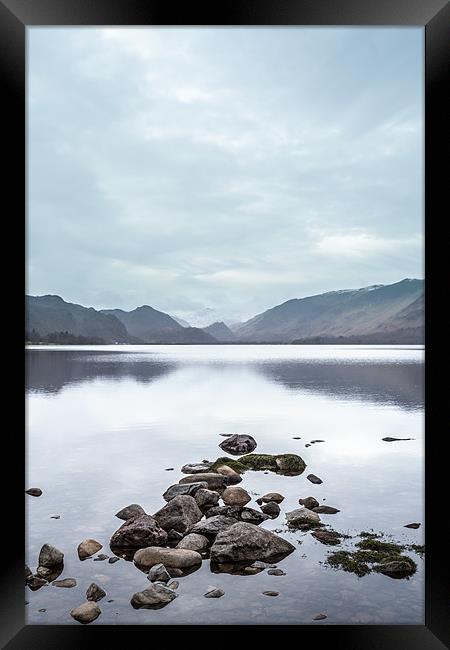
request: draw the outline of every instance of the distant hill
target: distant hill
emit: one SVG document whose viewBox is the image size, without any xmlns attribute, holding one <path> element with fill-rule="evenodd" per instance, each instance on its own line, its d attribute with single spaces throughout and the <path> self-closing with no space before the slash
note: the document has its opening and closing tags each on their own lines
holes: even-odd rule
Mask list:
<svg viewBox="0 0 450 650">
<path fill-rule="evenodd" d="M 128 312 L 118 309 L 102 310 L 102 313 L 112 315 L 121 321 L 131 335 L 140 339 L 143 343 L 152 344 L 190 344 L 213 343 L 217 342 L 211 335 L 198 328 L 184 327 L 166 313 L 157 310 L 149 306 L 145 305 Z"/>
<path fill-rule="evenodd" d="M 335 291 L 304 298 L 290 300 L 258 315 L 233 329 L 237 339 L 246 342 L 302 342 L 321 336 L 323 340 L 340 337 L 379 337 L 386 343 L 388 338 L 394 343 L 403 342 L 394 340 L 398 334 L 403 340 L 406 336 L 420 344 L 423 340 L 424 314 L 424 280 L 406 279 L 392 285 L 376 285 L 360 289 Z"/>
<path fill-rule="evenodd" d="M 203 327 L 203 331 L 213 336 L 218 342 L 225 343 L 236 342 L 237 338 L 230 328 L 223 322 L 216 322 L 204 328 Z"/>
<path fill-rule="evenodd" d="M 77 337 L 82 337 L 87 341 L 110 343 L 121 343 L 134 342 L 128 333 L 126 328 L 115 316 L 99 312 L 93 308 L 88 308 L 77 304 L 65 302 L 61 297 L 54 295 L 47 295 L 43 296 L 26 296 L 26 321 L 25 326 L 28 340 L 47 337 L 45 338 L 51 341 L 53 337 L 61 337 L 62 332 Z"/>
</svg>

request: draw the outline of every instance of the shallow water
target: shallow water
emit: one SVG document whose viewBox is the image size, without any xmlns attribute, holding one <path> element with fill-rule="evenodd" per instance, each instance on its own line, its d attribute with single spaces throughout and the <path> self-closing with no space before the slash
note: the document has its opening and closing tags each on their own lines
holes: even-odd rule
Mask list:
<svg viewBox="0 0 450 650">
<path fill-rule="evenodd" d="M 362 578 L 324 566 L 323 561 L 335 547 L 325 547 L 307 533 L 286 531 L 284 513 L 299 506 L 298 499 L 309 495 L 341 510 L 338 514 L 320 516 L 336 530 L 354 535 L 364 530 L 382 531 L 401 543 L 424 543 L 423 347 L 417 346 L 223 346 L 36 346 L 27 350 L 27 487 L 41 487 L 43 494 L 39 499 L 26 495 L 27 519 L 27 562 L 34 572 L 40 548 L 46 541 L 65 553 L 63 577 L 77 578 L 77 588 L 65 589 L 47 585 L 34 592 L 26 587 L 26 608 L 28 624 L 76 624 L 68 612 L 85 600 L 85 589 L 95 580 L 108 594 L 99 604 L 103 614 L 92 624 L 260 624 L 424 624 L 424 561 L 413 553 L 419 569 L 410 579 L 397 580 L 375 573 Z M 91 536 L 105 545 L 101 552 L 112 556 L 107 541 L 122 522 L 113 514 L 130 503 L 139 503 L 150 515 L 164 505 L 163 491 L 182 477 L 181 465 L 224 455 L 218 446 L 226 432 L 250 433 L 258 441 L 257 453 L 299 453 L 308 465 L 303 475 L 293 477 L 247 471 L 241 484 L 253 497 L 274 490 L 285 495 L 280 516 L 261 525 L 278 531 L 299 548 L 277 565 L 286 572 L 286 576 L 271 576 L 265 571 L 255 576 L 213 574 L 206 560 L 199 571 L 179 579 L 178 598 L 161 610 L 133 610 L 130 595 L 149 586 L 145 575 L 124 559 L 111 565 L 107 562 L 79 561 L 76 549 L 81 540 Z M 224 588 L 225 597 L 207 600 L 203 595 L 209 586 Z M 323 479 L 322 485 L 312 485 L 305 477 L 311 472 Z M 415 438 L 409 441 L 383 442 L 385 436 Z M 276 599 L 261 595 L 264 590 L 280 591 Z M 422 522 L 418 530 L 403 528 L 409 522 Z M 329 618 L 312 622 L 312 617 L 322 611 Z M 326 440 L 305 448 L 305 444 L 315 439 Z"/>
</svg>

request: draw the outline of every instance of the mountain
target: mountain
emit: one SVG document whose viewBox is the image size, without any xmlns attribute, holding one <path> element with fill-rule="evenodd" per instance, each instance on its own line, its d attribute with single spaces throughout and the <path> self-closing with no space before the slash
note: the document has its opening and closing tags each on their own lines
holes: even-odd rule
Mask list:
<svg viewBox="0 0 450 650">
<path fill-rule="evenodd" d="M 216 343 L 216 340 L 209 334 L 198 328 L 184 327 L 166 313 L 157 310 L 149 306 L 145 305 L 128 312 L 120 309 L 101 310 L 103 314 L 111 315 L 118 319 L 125 327 L 129 334 L 137 338 L 144 343 L 155 344 L 187 344 Z"/>
<path fill-rule="evenodd" d="M 203 327 L 203 331 L 213 336 L 218 342 L 223 343 L 227 343 L 236 342 L 237 338 L 230 328 L 223 322 L 216 322 L 204 328 Z"/>
<path fill-rule="evenodd" d="M 395 338 L 397 332 L 400 337 L 406 332 L 419 343 L 423 341 L 424 313 L 424 280 L 406 279 L 392 285 L 375 285 L 355 290 L 340 290 L 298 299 L 292 299 L 260 314 L 233 329 L 238 339 L 244 342 L 280 342 L 305 341 L 315 337 L 326 339 L 341 337 L 382 337 L 384 343 L 388 337 Z"/>
<path fill-rule="evenodd" d="M 132 342 L 125 326 L 115 316 L 102 313 L 92 308 L 88 308 L 77 304 L 65 302 L 61 297 L 54 295 L 46 295 L 42 296 L 26 296 L 26 331 L 29 339 L 37 340 L 58 333 L 68 333 L 75 337 L 82 337 L 90 341 L 109 343 L 118 343 Z"/>
<path fill-rule="evenodd" d="M 191 325 L 185 320 L 179 317 L 172 315 L 171 317 L 182 326 L 185 327 L 191 327 Z"/>
</svg>

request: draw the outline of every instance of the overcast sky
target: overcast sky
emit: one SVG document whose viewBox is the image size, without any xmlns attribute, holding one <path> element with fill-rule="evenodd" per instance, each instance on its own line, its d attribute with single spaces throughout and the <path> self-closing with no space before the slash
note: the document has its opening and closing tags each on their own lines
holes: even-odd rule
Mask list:
<svg viewBox="0 0 450 650">
<path fill-rule="evenodd" d="M 28 28 L 28 137 L 29 185 L 27 247 L 28 273 L 27 292 L 36 295 L 51 293 L 88 306 L 131 309 L 143 304 L 187 318 L 208 306 L 216 316 L 238 321 L 288 299 L 339 289 L 394 282 L 407 277 L 423 277 L 423 165 L 423 30 L 419 28 L 263 28 L 133 28 Z"/>
</svg>

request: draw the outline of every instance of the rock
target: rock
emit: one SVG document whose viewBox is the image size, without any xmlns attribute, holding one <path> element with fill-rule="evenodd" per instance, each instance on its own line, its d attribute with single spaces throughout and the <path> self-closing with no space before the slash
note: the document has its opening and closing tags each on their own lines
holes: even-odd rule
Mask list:
<svg viewBox="0 0 450 650">
<path fill-rule="evenodd" d="M 251 566 L 252 568 L 256 568 L 262 570 L 266 569 L 269 565 L 269 568 L 271 565 L 265 562 L 259 561 L 254 561 Z"/>
<path fill-rule="evenodd" d="M 320 523 L 320 518 L 318 514 L 304 507 L 286 513 L 287 524 L 291 527 L 295 527 L 306 524 L 309 525 L 314 525 Z"/>
<path fill-rule="evenodd" d="M 404 527 L 412 529 L 417 529 L 419 528 L 421 524 L 419 523 L 411 523 L 409 524 L 404 526 Z"/>
<path fill-rule="evenodd" d="M 393 561 L 377 565 L 373 567 L 373 570 L 393 578 L 399 579 L 407 577 L 415 573 L 416 568 L 413 564 L 406 561 L 400 560 Z"/>
<path fill-rule="evenodd" d="M 226 433 L 220 433 L 219 435 L 223 437 L 229 437 L 233 435 L 234 434 Z"/>
<path fill-rule="evenodd" d="M 320 478 L 313 474 L 309 474 L 306 478 L 311 482 L 315 484 L 320 484 L 324 482 L 320 479 Z"/>
<path fill-rule="evenodd" d="M 25 580 L 31 576 L 32 576 L 32 572 L 30 568 L 25 563 Z"/>
<path fill-rule="evenodd" d="M 168 567 L 168 571 L 173 579 L 173 577 L 181 577 L 191 572 L 190 569 L 186 570 L 183 570 L 172 567 Z M 199 567 L 195 565 L 194 565 L 194 570 L 197 570 L 195 569 Z"/>
<path fill-rule="evenodd" d="M 240 455 L 247 454 L 254 451 L 258 445 L 255 440 L 252 436 L 245 434 L 234 434 L 226 438 L 219 446 L 222 450 L 233 455 Z"/>
<path fill-rule="evenodd" d="M 261 509 L 263 513 L 268 515 L 272 517 L 273 518 L 277 517 L 280 513 L 280 506 L 275 502 L 270 502 L 261 506 Z"/>
<path fill-rule="evenodd" d="M 218 598 L 222 597 L 225 593 L 223 589 L 212 587 L 208 587 L 207 591 L 204 595 L 204 597 L 209 598 Z"/>
<path fill-rule="evenodd" d="M 285 576 L 286 574 L 285 572 L 278 568 L 274 568 L 267 571 L 268 575 L 281 576 Z"/>
<path fill-rule="evenodd" d="M 93 555 L 103 547 L 99 542 L 93 539 L 86 539 L 78 545 L 77 549 L 79 558 L 81 560 L 85 559 Z"/>
<path fill-rule="evenodd" d="M 202 462 L 204 463 L 188 464 L 184 465 L 181 469 L 181 473 L 188 474 L 207 473 L 209 469 L 212 464 L 211 462 Z"/>
<path fill-rule="evenodd" d="M 168 468 L 165 468 L 165 471 L 174 471 L 174 468 L 172 467 Z"/>
<path fill-rule="evenodd" d="M 52 585 L 56 587 L 67 588 L 72 588 L 76 586 L 77 584 L 76 580 L 72 578 L 65 578 L 67 579 L 57 580 L 52 582 Z"/>
<path fill-rule="evenodd" d="M 247 491 L 240 487 L 234 486 L 230 487 L 227 487 L 222 494 L 222 499 L 225 505 L 235 506 L 244 506 L 251 500 L 251 496 L 247 492 Z"/>
<path fill-rule="evenodd" d="M 172 549 L 157 547 L 147 547 L 137 551 L 134 556 L 134 563 L 140 568 L 144 570 L 149 569 L 155 565 L 162 563 L 174 578 L 171 568 L 183 570 L 202 564 L 202 558 L 200 554 L 195 551 L 186 549 Z"/>
<path fill-rule="evenodd" d="M 216 470 L 216 472 L 225 476 L 228 478 L 228 485 L 234 485 L 242 481 L 242 477 L 237 472 L 227 465 L 220 465 Z"/>
<path fill-rule="evenodd" d="M 341 535 L 335 531 L 323 530 L 314 530 L 311 534 L 314 538 L 323 544 L 328 545 L 335 545 L 339 544 L 341 539 Z"/>
<path fill-rule="evenodd" d="M 29 588 L 33 591 L 35 591 L 39 589 L 43 586 L 47 584 L 47 580 L 37 575 L 31 575 L 26 579 L 26 583 Z"/>
<path fill-rule="evenodd" d="M 40 608 L 42 609 L 38 609 L 38 612 L 42 613 L 47 611 L 47 609 L 45 608 Z"/>
<path fill-rule="evenodd" d="M 211 562 L 224 563 L 244 562 L 258 560 L 274 559 L 279 556 L 287 556 L 296 548 L 287 541 L 271 532 L 249 523 L 239 522 L 219 532 L 211 548 L 210 555 Z"/>
<path fill-rule="evenodd" d="M 48 544 L 44 544 L 40 550 L 39 559 L 38 563 L 40 567 L 53 568 L 59 566 L 63 563 L 64 555 L 63 553 L 54 547 Z"/>
<path fill-rule="evenodd" d="M 60 564 L 53 567 L 47 567 L 39 566 L 36 571 L 36 575 L 40 577 L 40 578 L 44 578 L 48 583 L 57 579 L 62 572 L 64 567 L 63 563 Z"/>
<path fill-rule="evenodd" d="M 141 516 L 146 514 L 143 508 L 138 504 L 132 504 L 125 507 L 117 513 L 115 516 L 122 520 L 126 521 L 137 516 Z"/>
<path fill-rule="evenodd" d="M 276 504 L 280 504 L 284 499 L 285 497 L 279 493 L 273 492 L 272 493 L 268 493 L 264 495 L 260 498 L 263 503 L 275 502 Z"/>
<path fill-rule="evenodd" d="M 41 496 L 43 492 L 42 491 L 40 488 L 31 488 L 27 490 L 26 491 L 27 494 L 32 496 L 37 497 Z"/>
<path fill-rule="evenodd" d="M 163 496 L 164 500 L 168 502 L 174 498 L 178 496 L 187 495 L 191 496 L 195 496 L 198 490 L 201 489 L 208 488 L 208 483 L 204 482 L 194 482 L 189 484 L 176 484 L 171 486 L 164 492 Z"/>
<path fill-rule="evenodd" d="M 318 443 L 325 442 L 325 440 L 317 439 L 315 440 L 311 440 L 310 443 L 313 444 Z"/>
<path fill-rule="evenodd" d="M 93 582 L 91 583 L 86 592 L 86 597 L 88 601 L 96 602 L 100 600 L 106 596 L 106 593 L 100 586 Z"/>
<path fill-rule="evenodd" d="M 263 502 L 262 498 L 259 498 L 255 500 L 257 504 L 261 506 L 264 502 Z"/>
<path fill-rule="evenodd" d="M 159 546 L 167 543 L 167 532 L 163 530 L 155 519 L 149 515 L 143 515 L 126 521 L 111 537 L 110 544 L 111 547 L 143 548 L 147 546 Z"/>
<path fill-rule="evenodd" d="M 217 505 L 220 497 L 220 495 L 218 492 L 203 488 L 202 488 L 197 491 L 195 495 L 195 499 L 199 508 L 203 510 L 208 509 Z"/>
<path fill-rule="evenodd" d="M 167 587 L 173 590 L 177 590 L 178 588 L 180 583 L 178 581 L 174 580 L 175 581 L 171 581 L 167 586 L 169 586 Z"/>
<path fill-rule="evenodd" d="M 307 448 L 311 446 L 310 442 L 309 444 L 308 442 L 306 445 L 305 443 L 305 448 Z"/>
<path fill-rule="evenodd" d="M 70 611 L 70 614 L 74 619 L 83 624 L 87 624 L 97 619 L 101 612 L 99 606 L 94 602 L 87 602 Z"/>
<path fill-rule="evenodd" d="M 164 565 L 164 564 L 160 563 L 151 567 L 148 573 L 147 577 L 151 582 L 155 582 L 160 581 L 165 583 L 169 581 L 171 577 Z"/>
<path fill-rule="evenodd" d="M 311 497 L 308 497 L 303 499 L 299 499 L 299 504 L 304 506 L 309 509 L 312 510 L 320 505 L 318 501 L 313 497 L 309 496 Z"/>
<path fill-rule="evenodd" d="M 190 533 L 185 537 L 177 544 L 177 548 L 182 549 L 186 549 L 194 551 L 199 552 L 199 553 L 207 549 L 209 545 L 209 540 L 205 536 L 198 534 L 194 533 Z"/>
<path fill-rule="evenodd" d="M 275 597 L 279 595 L 279 592 L 275 591 L 265 591 L 261 594 L 268 596 Z"/>
<path fill-rule="evenodd" d="M 207 484 L 200 487 L 206 487 L 211 490 L 221 490 L 225 488 L 229 480 L 223 474 L 211 473 L 206 473 L 191 475 L 186 476 L 179 481 L 179 484 L 183 485 L 198 482 L 206 483 Z"/>
<path fill-rule="evenodd" d="M 183 533 L 180 532 L 175 530 L 176 529 L 172 529 L 168 531 L 168 540 L 173 542 L 177 542 L 183 539 Z"/>
<path fill-rule="evenodd" d="M 326 505 L 325 505 L 321 506 L 313 507 L 313 511 L 320 514 L 335 514 L 341 511 L 340 510 Z"/>
<path fill-rule="evenodd" d="M 60 515 L 51 515 L 50 518 L 55 519 L 60 519 Z"/>
<path fill-rule="evenodd" d="M 177 597 L 177 594 L 166 586 L 158 584 L 154 584 L 142 591 L 134 594 L 131 599 L 131 605 L 136 609 L 144 608 L 147 609 L 159 609 L 165 606 Z"/>
<path fill-rule="evenodd" d="M 327 618 L 327 615 L 323 614 L 324 613 L 319 613 L 314 616 L 312 620 L 323 620 Z"/>
<path fill-rule="evenodd" d="M 168 531 L 172 529 L 184 534 L 196 523 L 201 520 L 203 515 L 197 504 L 196 500 L 192 496 L 186 495 L 181 495 L 172 499 L 161 509 L 152 516 L 163 530 Z M 158 545 L 150 543 L 147 545 Z"/>
<path fill-rule="evenodd" d="M 401 438 L 389 437 L 385 437 L 381 439 L 383 440 L 381 441 L 385 441 L 389 442 L 407 440 L 405 441 L 411 440 L 415 440 L 411 438 Z"/>
<path fill-rule="evenodd" d="M 228 528 L 237 523 L 237 520 L 231 517 L 227 517 L 222 515 L 218 515 L 206 519 L 197 523 L 191 528 L 190 533 L 196 533 L 204 536 L 208 538 L 213 538 L 220 532 Z"/>
<path fill-rule="evenodd" d="M 301 437 L 295 436 L 297 437 L 293 437 L 292 439 L 297 440 L 301 439 Z"/>
<path fill-rule="evenodd" d="M 110 557 L 108 561 L 109 564 L 112 564 L 117 562 L 121 559 L 119 557 L 115 556 L 114 557 Z"/>
<path fill-rule="evenodd" d="M 108 556 L 104 554 L 101 554 L 96 557 L 93 561 L 103 561 L 109 559 L 109 556 Z"/>
<path fill-rule="evenodd" d="M 244 522 L 253 524 L 258 525 L 269 518 L 269 515 L 263 512 L 260 512 L 251 508 L 245 507 L 241 509 L 239 519 Z"/>
</svg>

